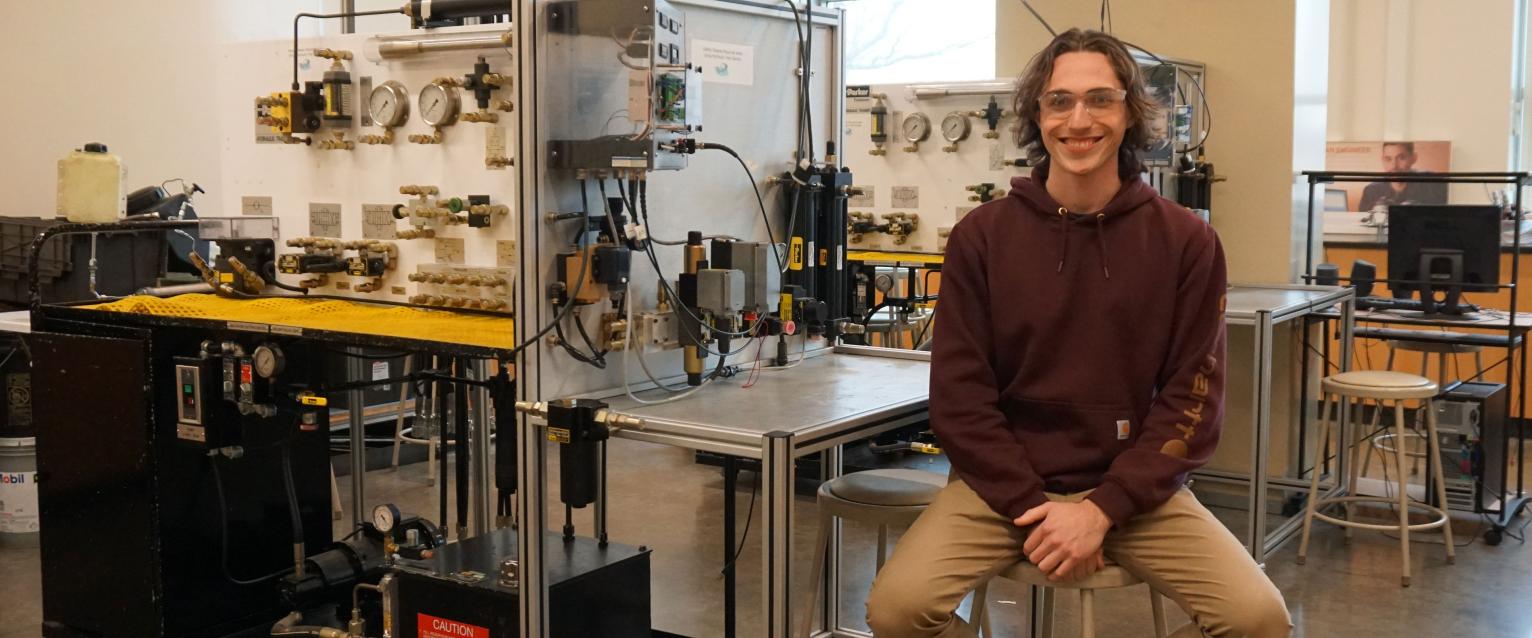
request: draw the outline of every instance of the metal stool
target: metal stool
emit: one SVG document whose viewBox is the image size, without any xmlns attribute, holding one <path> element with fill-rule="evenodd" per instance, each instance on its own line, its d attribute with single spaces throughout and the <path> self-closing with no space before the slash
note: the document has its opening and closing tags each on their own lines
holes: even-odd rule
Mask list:
<svg viewBox="0 0 1532 638">
<path fill-rule="evenodd" d="M 901 469 L 878 469 L 848 474 L 822 484 L 817 495 L 819 518 L 814 551 L 815 560 L 810 574 L 814 584 L 809 595 L 809 604 L 802 609 L 812 610 L 819 596 L 828 549 L 828 538 L 836 517 L 877 524 L 878 533 L 877 569 L 881 570 L 887 558 L 887 531 L 889 526 L 907 526 L 912 524 L 948 483 L 945 475 L 925 471 Z M 808 611 L 804 616 L 800 636 L 807 638 L 813 628 L 814 612 Z"/>
<path fill-rule="evenodd" d="M 1041 609 L 1032 612 L 1041 615 L 1041 638 L 1052 638 L 1054 627 L 1054 599 L 1056 589 L 1074 589 L 1079 591 L 1081 610 L 1081 638 L 1095 638 L 1094 611 L 1094 590 L 1128 587 L 1144 582 L 1125 569 L 1112 563 L 1083 580 L 1070 582 L 1051 582 L 1045 573 L 1027 561 L 1022 561 L 995 576 L 1042 589 Z M 991 636 L 986 615 L 987 582 L 976 590 L 974 605 L 974 625 L 980 628 L 982 636 Z M 1149 591 L 1156 638 L 1165 638 L 1168 633 L 1161 595 L 1151 587 Z"/>
<path fill-rule="evenodd" d="M 1456 561 L 1449 516 L 1442 508 L 1420 503 L 1411 503 L 1408 495 L 1403 446 L 1394 446 L 1398 479 L 1398 502 L 1378 497 L 1348 496 L 1324 499 L 1318 497 L 1320 471 L 1317 466 L 1313 471 L 1298 557 L 1299 565 L 1305 562 L 1312 524 L 1315 518 L 1345 527 L 1348 540 L 1351 528 L 1396 531 L 1400 534 L 1402 561 L 1402 586 L 1410 585 L 1409 532 L 1442 527 L 1448 564 Z M 1436 417 L 1433 399 L 1439 387 L 1427 378 L 1398 372 L 1378 371 L 1353 371 L 1327 377 L 1322 380 L 1321 445 L 1329 441 L 1331 425 L 1329 417 L 1330 395 L 1334 394 L 1343 411 L 1348 399 L 1372 399 L 1379 405 L 1373 416 L 1375 429 L 1380 419 L 1384 400 L 1393 402 L 1396 440 L 1405 440 L 1404 400 L 1423 400 L 1430 456 L 1437 461 L 1431 463 L 1439 503 L 1447 503 L 1436 426 Z M 1376 503 L 1397 505 L 1399 520 L 1397 526 L 1355 522 L 1354 509 L 1355 503 Z M 1353 455 L 1348 485 L 1354 487 L 1357 481 L 1363 445 L 1351 445 Z M 1413 525 L 1409 523 L 1409 507 L 1419 508 L 1435 515 L 1436 520 Z M 1338 519 L 1317 511 L 1332 504 L 1345 504 L 1346 520 Z M 1345 432 L 1341 432 L 1342 446 L 1347 445 Z"/>
<path fill-rule="evenodd" d="M 1483 375 L 1482 356 L 1483 346 L 1471 344 L 1428 342 L 1400 340 L 1388 340 L 1389 352 L 1386 369 L 1393 371 L 1396 351 L 1422 352 L 1421 376 L 1429 379 L 1430 355 L 1437 354 L 1437 384 L 1439 388 L 1448 388 L 1448 355 L 1463 354 L 1474 354 L 1475 380 Z M 1425 437 L 1413 423 L 1411 429 L 1406 432 L 1404 441 L 1406 455 L 1411 458 L 1411 476 L 1417 475 L 1419 461 L 1426 458 L 1427 452 L 1410 449 L 1409 439 L 1424 443 Z M 1397 453 L 1394 433 L 1383 433 L 1369 438 L 1372 448 L 1384 454 Z M 1367 475 L 1373 455 L 1367 453 L 1362 461 L 1361 476 Z M 1464 333 L 1443 332 L 1435 334 L 1445 337 L 1467 337 Z"/>
</svg>

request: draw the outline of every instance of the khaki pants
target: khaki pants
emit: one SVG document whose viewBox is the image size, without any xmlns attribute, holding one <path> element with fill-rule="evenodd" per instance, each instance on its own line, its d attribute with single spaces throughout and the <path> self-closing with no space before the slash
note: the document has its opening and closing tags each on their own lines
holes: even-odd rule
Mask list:
<svg viewBox="0 0 1532 638">
<path fill-rule="evenodd" d="M 1175 638 L 1207 636 L 1264 638 L 1289 636 L 1291 621 L 1282 596 L 1233 535 L 1186 489 L 1181 490 L 1161 507 L 1108 532 L 1103 543 L 1105 555 L 1178 604 L 1194 621 L 1172 634 Z M 966 638 L 976 636 L 976 631 L 954 612 L 964 596 L 990 577 L 1024 558 L 1022 548 L 1027 532 L 992 510 L 963 481 L 953 480 L 900 540 L 891 558 L 876 578 L 868 602 L 868 624 L 878 638 Z M 1064 496 L 1049 494 L 1049 500 L 1078 502 L 1086 493 Z"/>
</svg>

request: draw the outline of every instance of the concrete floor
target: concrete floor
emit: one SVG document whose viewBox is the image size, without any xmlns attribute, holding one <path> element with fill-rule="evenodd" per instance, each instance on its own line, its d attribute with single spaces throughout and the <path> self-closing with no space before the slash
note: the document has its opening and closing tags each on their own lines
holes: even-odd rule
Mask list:
<svg viewBox="0 0 1532 638">
<path fill-rule="evenodd" d="M 1286 597 L 1300 636 L 1532 636 L 1532 550 L 1510 539 L 1497 548 L 1477 540 L 1478 519 L 1458 520 L 1459 543 L 1475 540 L 1458 551 L 1457 565 L 1445 565 L 1437 535 L 1420 534 L 1412 549 L 1415 582 L 1409 589 L 1399 588 L 1399 542 L 1374 532 L 1359 532 L 1348 547 L 1339 528 L 1317 526 L 1307 566 L 1295 565 L 1296 539 L 1268 561 L 1268 572 Z M 654 627 L 695 638 L 722 636 L 721 519 L 722 480 L 718 469 L 695 464 L 689 451 L 618 440 L 611 445 L 611 538 L 616 542 L 653 547 Z M 40 566 L 36 550 L 0 549 L 0 638 L 38 636 Z M 847 626 L 865 631 L 862 608 L 872 575 L 875 532 L 869 527 L 847 524 L 843 564 L 842 614 Z M 435 489 L 427 486 L 425 463 L 368 473 L 368 502 L 395 502 L 403 510 L 436 517 Z M 1148 636 L 1150 615 L 1145 588 L 1102 592 L 1098 597 L 1098 636 Z M 761 565 L 759 503 L 748 542 L 739 560 L 740 637 L 759 637 Z M 1006 583 L 991 586 L 990 601 L 997 636 L 1019 636 L 1027 612 L 1026 591 Z M 813 500 L 799 497 L 796 524 L 800 578 L 807 570 L 815 516 Z M 1078 636 L 1078 603 L 1069 595 L 1059 596 L 1059 636 Z M 742 520 L 754 475 L 744 474 L 737 499 Z M 577 517 L 578 532 L 590 534 L 589 512 Z M 562 509 L 549 512 L 550 525 L 562 522 Z M 1173 627 L 1186 619 L 1177 609 L 1170 612 Z M 340 482 L 343 500 L 350 501 L 346 476 Z M 348 522 L 336 523 L 342 534 Z"/>
</svg>

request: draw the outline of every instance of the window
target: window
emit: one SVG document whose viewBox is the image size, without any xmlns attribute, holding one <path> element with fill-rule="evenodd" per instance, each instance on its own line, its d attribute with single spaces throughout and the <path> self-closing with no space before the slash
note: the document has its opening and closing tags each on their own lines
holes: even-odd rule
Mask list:
<svg viewBox="0 0 1532 638">
<path fill-rule="evenodd" d="M 853 0 L 833 5 L 846 9 L 847 84 L 866 84 L 977 80 L 994 79 L 996 40 L 995 41 L 996 0 Z"/>
</svg>

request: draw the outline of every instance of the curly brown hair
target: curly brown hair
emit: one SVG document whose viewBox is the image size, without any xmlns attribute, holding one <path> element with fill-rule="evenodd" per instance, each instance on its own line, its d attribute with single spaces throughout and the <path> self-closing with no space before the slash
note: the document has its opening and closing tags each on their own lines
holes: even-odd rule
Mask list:
<svg viewBox="0 0 1532 638">
<path fill-rule="evenodd" d="M 1050 80 L 1056 59 L 1063 54 L 1077 52 L 1096 52 L 1106 56 L 1119 81 L 1127 92 L 1125 103 L 1128 113 L 1128 126 L 1118 153 L 1119 165 L 1142 169 L 1139 152 L 1148 147 L 1154 122 L 1161 116 L 1161 109 L 1148 95 L 1140 68 L 1123 42 L 1111 35 L 1093 30 L 1071 29 L 1057 35 L 1044 49 L 1034 56 L 1018 80 L 1013 107 L 1021 119 L 1016 131 L 1016 140 L 1034 166 L 1046 162 L 1049 156 L 1042 142 L 1043 133 L 1038 123 L 1040 108 L 1039 101 Z"/>
</svg>

